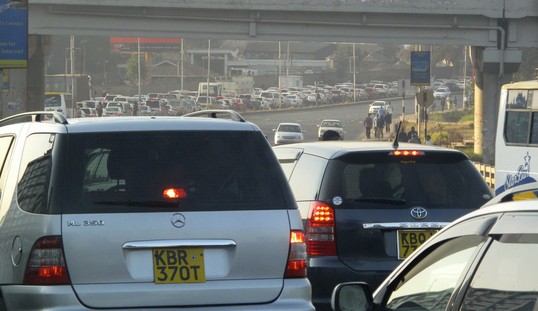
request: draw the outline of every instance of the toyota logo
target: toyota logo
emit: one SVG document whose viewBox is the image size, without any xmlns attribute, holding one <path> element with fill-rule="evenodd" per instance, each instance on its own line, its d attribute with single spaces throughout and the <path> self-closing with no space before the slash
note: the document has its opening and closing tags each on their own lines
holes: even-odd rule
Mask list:
<svg viewBox="0 0 538 311">
<path fill-rule="evenodd" d="M 179 213 L 174 213 L 171 218 L 171 223 L 174 227 L 179 228 L 180 228 L 184 227 L 185 223 L 185 217 L 183 214 Z"/>
<path fill-rule="evenodd" d="M 428 214 L 426 209 L 422 207 L 415 207 L 411 209 L 410 213 L 413 218 L 419 220 L 426 218 L 427 214 Z"/>
</svg>

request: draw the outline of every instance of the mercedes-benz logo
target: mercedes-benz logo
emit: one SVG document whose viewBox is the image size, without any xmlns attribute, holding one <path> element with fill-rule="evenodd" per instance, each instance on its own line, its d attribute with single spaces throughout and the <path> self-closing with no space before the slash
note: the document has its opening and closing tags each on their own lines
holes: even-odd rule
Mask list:
<svg viewBox="0 0 538 311">
<path fill-rule="evenodd" d="M 179 213 L 174 213 L 171 218 L 171 223 L 174 227 L 179 228 L 180 228 L 184 227 L 185 223 L 185 217 L 183 214 Z"/>
<path fill-rule="evenodd" d="M 426 209 L 422 207 L 415 207 L 411 209 L 410 213 L 413 218 L 419 220 L 426 218 L 427 214 L 428 214 Z"/>
</svg>

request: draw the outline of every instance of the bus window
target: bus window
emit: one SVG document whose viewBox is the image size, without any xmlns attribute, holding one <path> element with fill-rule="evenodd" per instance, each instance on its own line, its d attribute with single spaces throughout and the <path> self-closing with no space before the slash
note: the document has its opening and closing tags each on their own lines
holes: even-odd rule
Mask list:
<svg viewBox="0 0 538 311">
<path fill-rule="evenodd" d="M 72 97 L 70 93 L 51 92 L 45 93 L 44 111 L 56 111 L 62 113 L 67 117 L 73 117 L 72 101 Z"/>
</svg>

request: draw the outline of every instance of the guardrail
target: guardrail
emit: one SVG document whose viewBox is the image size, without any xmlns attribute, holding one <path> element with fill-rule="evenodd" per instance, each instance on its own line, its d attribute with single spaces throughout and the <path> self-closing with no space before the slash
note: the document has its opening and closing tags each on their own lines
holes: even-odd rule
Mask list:
<svg viewBox="0 0 538 311">
<path fill-rule="evenodd" d="M 473 162 L 475 166 L 479 171 L 482 176 L 491 189 L 495 189 L 495 167 L 490 165 L 480 163 L 476 162 Z"/>
</svg>

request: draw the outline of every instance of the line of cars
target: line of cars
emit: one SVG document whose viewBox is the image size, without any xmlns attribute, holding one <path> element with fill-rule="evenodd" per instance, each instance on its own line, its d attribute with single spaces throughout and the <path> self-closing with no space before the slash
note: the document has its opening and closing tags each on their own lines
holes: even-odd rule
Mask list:
<svg viewBox="0 0 538 311">
<path fill-rule="evenodd" d="M 499 310 L 533 310 L 538 299 L 533 262 L 538 254 L 535 201 L 515 203 L 497 203 L 536 196 L 538 189 L 532 188 L 495 197 L 469 159 L 458 150 L 404 143 L 397 145 L 386 142 L 315 142 L 269 147 L 259 128 L 241 118 L 236 122 L 179 118 L 69 120 L 55 112 L 32 112 L 0 120 L 0 157 L 6 165 L 0 170 L 1 204 L 17 222 L 0 221 L 0 245 L 11 258 L 0 270 L 0 306 L 8 310 L 53 308 L 60 304 L 69 310 L 91 308 L 176 308 L 184 306 L 217 309 L 313 310 L 311 298 L 318 311 L 327 309 L 330 303 L 335 310 L 477 310 L 489 307 Z M 450 224 L 453 220 L 481 206 L 485 207 Z M 16 224 L 29 222 L 43 224 L 35 228 Z M 217 112 L 203 111 L 213 120 Z M 137 227 L 152 230 L 132 230 L 133 224 Z M 381 283 L 373 295 L 371 288 Z M 82 247 L 93 242 L 94 248 Z M 183 272 L 174 275 L 174 268 Z M 177 232 L 185 238 L 177 239 Z"/>
</svg>

